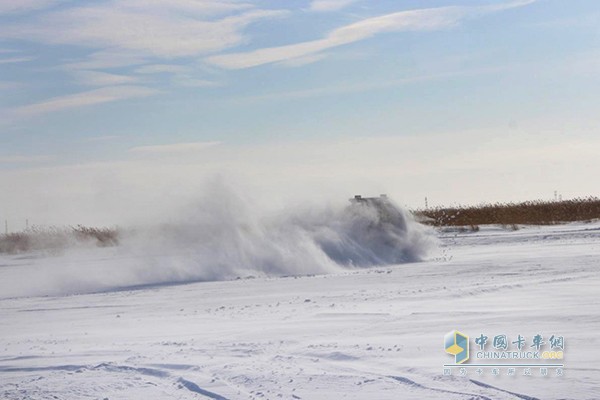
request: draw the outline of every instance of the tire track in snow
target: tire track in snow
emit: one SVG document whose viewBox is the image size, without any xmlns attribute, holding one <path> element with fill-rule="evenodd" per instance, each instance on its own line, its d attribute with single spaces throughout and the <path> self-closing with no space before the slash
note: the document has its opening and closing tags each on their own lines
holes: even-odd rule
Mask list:
<svg viewBox="0 0 600 400">
<path fill-rule="evenodd" d="M 469 396 L 470 399 L 483 400 L 493 400 L 490 398 L 482 395 L 462 392 L 448 390 L 430 387 L 423 385 L 404 377 L 400 376 L 393 376 L 391 375 L 387 377 L 396 381 L 409 386 L 420 389 L 442 393 L 454 394 L 464 396 Z"/>
<path fill-rule="evenodd" d="M 170 378 L 171 374 L 167 371 L 155 368 L 137 367 L 122 365 L 118 365 L 110 363 L 102 363 L 93 366 L 79 365 L 60 365 L 41 367 L 0 367 L 0 372 L 26 372 L 49 371 L 56 371 L 79 372 L 86 370 L 91 371 L 105 371 L 111 373 L 131 373 L 145 375 L 160 378 Z M 185 379 L 181 377 L 176 377 L 176 382 L 189 391 L 199 394 L 214 400 L 229 400 L 228 398 L 202 388 L 194 382 Z M 175 369 L 193 369 L 193 366 L 187 366 L 177 365 Z"/>
<path fill-rule="evenodd" d="M 183 378 L 179 378 L 178 381 L 182 386 L 191 391 L 197 393 L 214 400 L 228 400 L 228 399 L 220 395 L 213 392 L 203 389 L 196 384 Z"/>
<path fill-rule="evenodd" d="M 470 378 L 470 382 L 474 383 L 474 384 L 487 389 L 492 389 L 509 394 L 521 399 L 526 400 L 540 400 L 540 399 L 526 395 L 517 393 L 502 389 L 499 388 L 485 383 L 471 379 Z"/>
</svg>

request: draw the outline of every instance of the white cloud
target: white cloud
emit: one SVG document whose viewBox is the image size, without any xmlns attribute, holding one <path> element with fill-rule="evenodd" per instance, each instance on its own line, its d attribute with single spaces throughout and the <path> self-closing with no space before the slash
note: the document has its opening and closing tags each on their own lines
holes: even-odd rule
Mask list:
<svg viewBox="0 0 600 400">
<path fill-rule="evenodd" d="M 190 70 L 190 68 L 185 66 L 180 65 L 168 64 L 154 64 L 150 65 L 145 65 L 135 69 L 135 72 L 139 74 L 148 74 L 169 73 L 179 73 L 186 72 Z"/>
<path fill-rule="evenodd" d="M 236 1 L 226 0 L 127 0 L 119 2 L 129 8 L 143 11 L 152 8 L 158 10 L 162 13 L 170 13 L 174 12 L 181 13 L 192 14 L 196 16 L 210 16 L 226 14 L 253 8 L 253 4 Z"/>
<path fill-rule="evenodd" d="M 121 53 L 128 51 L 135 56 L 150 56 L 166 58 L 193 56 L 221 50 L 241 43 L 245 39 L 240 31 L 248 25 L 261 19 L 277 17 L 287 13 L 283 11 L 252 9 L 218 19 L 203 19 L 204 9 L 200 2 L 186 1 L 153 1 L 149 3 L 134 0 L 121 2 L 113 2 L 75 7 L 45 14 L 29 21 L 4 24 L 0 29 L 0 38 L 27 40 L 50 44 L 63 44 L 84 46 L 90 48 L 105 49 L 109 48 Z M 207 2 L 215 6 L 233 7 L 230 2 Z M 201 9 L 200 14 L 187 12 L 195 6 Z"/>
<path fill-rule="evenodd" d="M 173 83 L 179 86 L 188 87 L 192 87 L 190 88 L 197 87 L 195 88 L 204 87 L 216 87 L 221 86 L 221 83 L 209 80 L 193 78 L 193 77 L 185 75 L 176 75 L 172 80 Z"/>
<path fill-rule="evenodd" d="M 65 1 L 66 0 L 0 0 L 0 14 L 20 13 L 47 8 Z"/>
<path fill-rule="evenodd" d="M 20 118 L 33 116 L 56 111 L 93 105 L 140 97 L 146 97 L 158 93 L 156 90 L 139 86 L 117 86 L 113 87 L 106 87 L 85 92 L 55 97 L 41 102 L 15 108 L 8 110 L 7 115 Z"/>
<path fill-rule="evenodd" d="M 336 11 L 344 8 L 359 0 L 313 0 L 310 5 L 309 9 L 313 11 L 325 12 L 330 11 Z"/>
<path fill-rule="evenodd" d="M 81 84 L 91 86 L 109 86 L 134 83 L 137 79 L 134 77 L 123 75 L 113 74 L 104 72 L 94 71 L 77 71 L 73 74 L 75 74 L 76 80 Z"/>
<path fill-rule="evenodd" d="M 0 64 L 6 64 L 15 63 L 28 62 L 34 60 L 34 58 L 32 57 L 11 57 L 13 58 L 0 59 Z"/>
<path fill-rule="evenodd" d="M 115 49 L 111 49 L 109 50 L 103 50 L 92 53 L 84 60 L 67 63 L 62 65 L 63 69 L 71 71 L 78 70 L 86 70 L 105 69 L 125 67 L 147 63 L 144 55 L 133 53 L 131 51 Z"/>
<path fill-rule="evenodd" d="M 205 79 L 200 79 L 192 76 L 193 69 L 189 66 L 170 64 L 153 64 L 149 65 L 145 65 L 135 69 L 135 73 L 144 75 L 157 74 L 171 74 L 170 82 L 176 85 L 186 87 L 213 87 L 221 85 L 217 82 Z"/>
<path fill-rule="evenodd" d="M 208 142 L 198 142 L 180 143 L 164 145 L 142 146 L 132 148 L 128 151 L 132 153 L 157 154 L 174 154 L 179 155 L 183 153 L 193 153 L 201 150 L 205 150 L 206 148 L 215 146 L 220 144 L 220 142 L 214 141 Z"/>
<path fill-rule="evenodd" d="M 336 29 L 321 39 L 276 47 L 266 48 L 252 51 L 211 56 L 206 59 L 209 63 L 228 69 L 236 69 L 249 68 L 261 65 L 310 56 L 328 49 L 356 42 L 370 38 L 378 34 L 389 32 L 418 31 L 438 30 L 455 26 L 465 19 L 480 16 L 484 14 L 521 6 L 531 3 L 536 0 L 524 0 L 497 5 L 472 7 L 464 7 L 456 6 L 403 11 L 376 17 L 368 18 Z"/>
</svg>

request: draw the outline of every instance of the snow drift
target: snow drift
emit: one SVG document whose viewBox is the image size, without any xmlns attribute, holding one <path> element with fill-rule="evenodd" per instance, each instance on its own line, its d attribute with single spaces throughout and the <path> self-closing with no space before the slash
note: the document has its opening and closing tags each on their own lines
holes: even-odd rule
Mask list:
<svg viewBox="0 0 600 400">
<path fill-rule="evenodd" d="M 384 213 L 380 208 L 367 204 L 317 207 L 308 205 L 285 210 L 274 215 L 259 211 L 246 199 L 220 185 L 191 207 L 169 218 L 169 222 L 136 229 L 124 233 L 119 247 L 103 249 L 70 249 L 61 256 L 49 258 L 13 258 L 3 263 L 12 270 L 13 283 L 5 281 L 1 287 L 4 297 L 27 295 L 81 293 L 128 288 L 137 286 L 204 281 L 213 281 L 262 276 L 286 276 L 340 272 L 349 269 L 420 261 L 433 246 L 435 239 L 427 228 L 415 222 L 410 214 L 396 207 L 391 201 L 386 203 Z"/>
</svg>

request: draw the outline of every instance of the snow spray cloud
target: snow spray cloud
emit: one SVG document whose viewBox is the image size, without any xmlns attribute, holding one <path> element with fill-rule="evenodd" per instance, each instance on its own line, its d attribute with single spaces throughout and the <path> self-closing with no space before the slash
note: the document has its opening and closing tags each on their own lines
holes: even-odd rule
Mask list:
<svg viewBox="0 0 600 400">
<path fill-rule="evenodd" d="M 414 262 L 423 258 L 431 248 L 434 241 L 430 231 L 413 220 L 411 215 L 396 207 L 390 200 L 384 199 L 358 201 L 347 206 L 312 207 L 308 205 L 287 210 L 276 215 L 263 215 L 250 203 L 219 183 L 212 187 L 211 194 L 186 211 L 186 219 L 148 231 L 144 235 L 133 238 L 139 243 L 132 247 L 137 250 L 144 249 L 142 257 L 154 270 L 173 271 L 172 281 L 203 280 L 224 280 L 252 276 L 285 276 L 330 273 L 356 268 Z"/>
<path fill-rule="evenodd" d="M 137 286 L 269 276 L 292 276 L 341 272 L 350 269 L 414 262 L 422 259 L 434 245 L 435 241 L 430 230 L 414 221 L 409 213 L 405 212 L 386 199 L 356 201 L 352 204 L 338 207 L 332 206 L 319 207 L 307 205 L 272 214 L 262 212 L 247 199 L 237 195 L 220 182 L 209 186 L 209 194 L 177 216 L 171 216 L 169 223 L 155 224 L 146 228 L 138 228 L 123 235 L 119 248 L 72 251 L 57 259 L 39 260 L 35 263 L 36 277 L 29 279 L 30 289 L 16 295 L 81 293 L 128 288 Z M 53 266 L 40 275 L 40 269 L 50 262 Z"/>
</svg>

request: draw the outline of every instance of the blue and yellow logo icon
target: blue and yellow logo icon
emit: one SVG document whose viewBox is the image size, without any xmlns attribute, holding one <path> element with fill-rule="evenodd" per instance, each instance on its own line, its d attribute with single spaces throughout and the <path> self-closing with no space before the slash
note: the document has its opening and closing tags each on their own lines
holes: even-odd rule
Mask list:
<svg viewBox="0 0 600 400">
<path fill-rule="evenodd" d="M 455 330 L 445 335 L 444 340 L 444 345 L 446 353 L 450 354 L 455 356 L 455 364 L 461 364 L 465 362 L 469 359 L 469 337 Z"/>
</svg>

